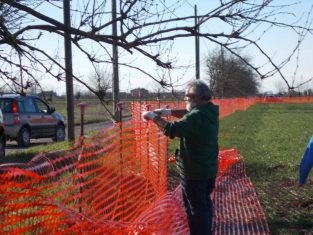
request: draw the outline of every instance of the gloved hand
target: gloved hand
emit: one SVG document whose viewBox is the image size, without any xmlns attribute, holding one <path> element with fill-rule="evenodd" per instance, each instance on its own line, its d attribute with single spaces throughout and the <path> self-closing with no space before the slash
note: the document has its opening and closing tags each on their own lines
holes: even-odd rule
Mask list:
<svg viewBox="0 0 313 235">
<path fill-rule="evenodd" d="M 161 116 L 162 117 L 164 117 L 171 116 L 172 112 L 171 113 L 171 109 L 155 109 L 153 112 Z"/>
<path fill-rule="evenodd" d="M 157 116 L 159 116 L 157 114 L 151 111 L 146 111 L 142 113 L 142 119 L 145 120 L 152 120 Z"/>
</svg>

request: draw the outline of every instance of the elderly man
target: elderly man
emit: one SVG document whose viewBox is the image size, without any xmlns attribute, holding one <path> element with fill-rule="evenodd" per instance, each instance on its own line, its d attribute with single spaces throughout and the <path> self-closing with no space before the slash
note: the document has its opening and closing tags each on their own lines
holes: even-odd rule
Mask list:
<svg viewBox="0 0 313 235">
<path fill-rule="evenodd" d="M 210 195 L 213 190 L 218 167 L 218 140 L 219 118 L 219 111 L 218 107 L 210 102 L 211 98 L 211 91 L 205 83 L 196 79 L 187 84 L 185 92 L 186 110 L 181 110 L 159 109 L 152 112 L 144 112 L 142 116 L 145 120 L 153 120 L 166 136 L 171 138 L 180 137 L 180 152 L 177 158 L 177 163 L 180 170 L 183 198 L 189 224 L 190 234 L 194 235 L 199 234 L 211 234 L 212 220 L 212 203 Z M 168 122 L 161 117 L 170 115 L 181 118 L 178 121 Z"/>
</svg>

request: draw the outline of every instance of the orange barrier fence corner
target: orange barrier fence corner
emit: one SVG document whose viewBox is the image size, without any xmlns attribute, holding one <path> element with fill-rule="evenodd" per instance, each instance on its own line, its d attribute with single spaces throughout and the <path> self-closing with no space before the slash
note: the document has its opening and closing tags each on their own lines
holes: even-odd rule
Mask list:
<svg viewBox="0 0 313 235">
<path fill-rule="evenodd" d="M 228 150 L 220 150 L 219 153 L 218 160 L 219 164 L 218 169 L 219 174 L 223 174 L 228 167 L 233 166 L 231 165 L 237 162 L 241 159 L 240 157 L 237 149 L 230 149 Z"/>
</svg>

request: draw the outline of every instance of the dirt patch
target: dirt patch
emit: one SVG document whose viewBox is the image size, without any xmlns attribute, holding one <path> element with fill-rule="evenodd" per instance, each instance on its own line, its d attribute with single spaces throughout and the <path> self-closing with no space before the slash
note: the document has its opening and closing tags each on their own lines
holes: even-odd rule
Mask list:
<svg viewBox="0 0 313 235">
<path fill-rule="evenodd" d="M 313 210 L 313 199 L 309 200 L 299 199 L 295 200 L 290 201 L 289 205 L 293 208 L 300 208 L 309 210 Z"/>
</svg>

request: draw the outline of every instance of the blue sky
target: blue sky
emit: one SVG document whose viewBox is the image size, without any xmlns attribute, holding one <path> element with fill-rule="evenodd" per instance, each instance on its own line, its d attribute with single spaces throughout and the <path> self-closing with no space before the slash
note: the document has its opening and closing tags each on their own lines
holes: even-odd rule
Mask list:
<svg viewBox="0 0 313 235">
<path fill-rule="evenodd" d="M 193 38 L 174 40 L 171 57 L 177 59 L 177 65 L 189 66 L 189 69 L 179 69 L 172 73 L 172 80 L 179 88 L 183 89 L 184 84 L 190 79 L 195 78 L 195 70 L 194 66 L 195 56 L 195 47 Z M 267 54 L 273 57 L 274 61 L 279 64 L 288 54 L 295 44 L 298 38 L 293 36 L 290 31 L 274 29 L 270 29 L 259 43 Z M 303 79 L 309 78 L 313 76 L 312 60 L 313 54 L 313 47 L 309 44 L 312 40 L 312 35 L 307 36 L 300 49 L 299 63 L 292 59 L 282 70 L 286 77 L 290 82 L 294 77 L 298 83 Z M 152 90 L 156 89 L 156 83 L 141 74 L 122 67 L 120 69 L 120 87 L 121 91 L 126 91 L 138 87 L 148 88 Z M 198 16 L 213 8 L 215 3 L 220 1 L 189 0 L 185 2 L 184 6 L 176 14 L 180 16 L 193 14 L 194 10 L 194 5 L 197 4 L 198 12 Z M 121 57 L 120 62 L 133 61 L 133 63 L 147 69 L 155 74 L 162 75 L 162 71 L 157 70 L 155 65 L 147 60 L 135 55 L 130 57 L 128 53 L 119 50 Z M 82 59 L 82 55 L 73 50 L 73 70 L 75 74 L 81 78 L 86 78 L 91 71 L 90 67 L 86 66 L 86 62 Z M 212 43 L 200 38 L 200 58 L 201 62 L 200 69 L 200 75 L 201 79 L 207 79 L 205 64 L 205 59 L 208 53 L 217 46 Z M 284 87 L 284 82 L 276 75 L 271 78 L 267 78 L 261 82 L 261 91 L 267 91 L 271 90 L 275 92 Z M 46 50 L 56 54 L 58 45 L 62 51 L 63 43 L 63 39 L 56 37 L 51 34 L 46 34 L 44 42 Z M 265 64 L 264 59 L 254 48 L 245 48 L 240 52 L 251 57 L 253 63 L 257 65 Z M 41 10 L 45 14 L 53 16 L 56 19 L 63 21 L 63 13 L 61 8 L 57 9 L 47 5 L 43 5 Z M 293 6 L 288 10 L 294 12 L 297 17 L 310 8 L 313 3 L 308 0 L 304 0 L 301 4 Z M 202 26 L 201 30 L 208 30 L 216 32 L 222 32 L 227 30 L 220 27 L 218 23 L 212 22 L 208 25 Z M 65 91 L 64 84 L 56 82 L 46 82 L 47 89 L 52 88 L 60 93 Z M 285 15 L 283 20 L 287 22 L 295 20 L 295 16 Z M 295 2 L 291 0 L 276 0 L 277 4 Z M 80 85 L 74 84 L 74 90 L 84 90 Z M 254 34 L 259 34 L 265 29 L 261 26 Z M 55 4 L 62 6 L 61 2 Z M 75 1 L 71 1 L 73 5 Z M 112 48 L 109 45 L 108 49 Z"/>
</svg>

